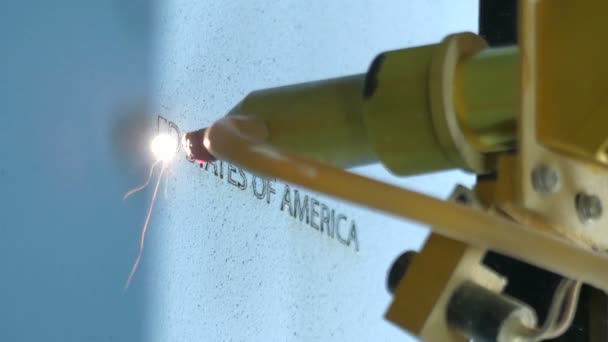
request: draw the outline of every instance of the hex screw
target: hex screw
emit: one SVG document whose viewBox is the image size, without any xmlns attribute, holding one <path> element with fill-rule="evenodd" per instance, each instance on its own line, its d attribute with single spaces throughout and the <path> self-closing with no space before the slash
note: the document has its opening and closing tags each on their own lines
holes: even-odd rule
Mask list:
<svg viewBox="0 0 608 342">
<path fill-rule="evenodd" d="M 578 216 L 582 223 L 588 223 L 595 220 L 599 219 L 602 215 L 603 211 L 603 207 L 602 202 L 600 198 L 594 195 L 590 195 L 579 191 L 575 197 L 575 205 L 577 212 Z"/>
<path fill-rule="evenodd" d="M 559 189 L 560 185 L 560 178 L 558 173 L 555 169 L 543 164 L 533 168 L 531 176 L 532 183 L 534 190 L 540 193 L 551 193 L 555 192 Z"/>
</svg>

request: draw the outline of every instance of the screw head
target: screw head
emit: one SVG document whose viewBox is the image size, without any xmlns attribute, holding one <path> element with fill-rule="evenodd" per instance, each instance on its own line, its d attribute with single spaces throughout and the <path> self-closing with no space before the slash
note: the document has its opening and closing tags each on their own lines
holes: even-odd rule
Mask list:
<svg viewBox="0 0 608 342">
<path fill-rule="evenodd" d="M 591 195 L 580 192 L 575 196 L 575 204 L 578 216 L 582 223 L 587 223 L 599 219 L 602 215 L 603 211 L 603 207 L 601 199 L 595 195 Z"/>
<path fill-rule="evenodd" d="M 534 190 L 540 193 L 551 193 L 555 192 L 559 189 L 560 185 L 560 178 L 558 173 L 555 169 L 543 164 L 536 167 L 532 170 L 531 179 Z"/>
<path fill-rule="evenodd" d="M 413 251 L 406 251 L 397 258 L 391 267 L 387 279 L 387 286 L 390 293 L 393 295 L 401 280 L 406 273 L 411 263 L 417 252 Z"/>
</svg>

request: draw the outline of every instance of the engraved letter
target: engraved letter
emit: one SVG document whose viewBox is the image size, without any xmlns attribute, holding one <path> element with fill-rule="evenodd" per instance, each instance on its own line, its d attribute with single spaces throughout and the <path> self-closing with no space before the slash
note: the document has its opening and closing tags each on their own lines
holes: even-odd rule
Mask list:
<svg viewBox="0 0 608 342">
<path fill-rule="evenodd" d="M 311 211 L 310 224 L 313 228 L 318 230 L 320 229 L 319 225 L 315 220 L 315 218 L 319 218 L 319 210 L 318 212 L 319 202 L 313 197 L 311 197 Z"/>
<path fill-rule="evenodd" d="M 233 174 L 235 174 L 237 170 L 235 166 L 231 164 L 228 164 L 228 176 L 227 178 L 229 183 L 237 187 L 242 190 L 246 190 L 246 178 L 242 170 L 243 169 L 238 169 L 241 172 L 239 172 L 243 178 L 243 183 L 235 181 L 233 178 Z"/>
<path fill-rule="evenodd" d="M 180 143 L 181 141 L 181 131 L 180 131 L 178 126 L 173 122 L 169 122 L 169 131 L 173 131 L 175 133 L 176 145 L 176 153 L 180 151 L 182 144 Z"/>
<path fill-rule="evenodd" d="M 256 198 L 261 199 L 265 197 L 267 189 L 267 184 L 265 180 L 253 174 L 252 179 L 252 186 L 253 192 Z M 262 186 L 261 191 L 258 191 L 258 180 L 261 180 Z"/>
<path fill-rule="evenodd" d="M 288 207 L 288 211 L 290 215 L 294 216 L 294 212 L 291 205 L 291 194 L 289 186 L 286 183 L 283 198 L 281 204 L 280 210 L 283 211 L 284 207 L 286 206 Z"/>
<path fill-rule="evenodd" d="M 309 218 L 309 200 L 308 195 L 304 195 L 304 199 L 302 202 L 300 198 L 299 192 L 298 190 L 294 190 L 294 205 L 295 209 L 294 212 L 294 216 L 295 218 L 297 213 L 301 222 L 306 218 L 305 222 L 308 224 L 310 219 Z"/>
<path fill-rule="evenodd" d="M 330 223 L 327 232 L 329 237 L 332 238 L 334 238 L 334 233 L 336 224 L 335 215 L 335 210 L 333 209 L 331 210 Z"/>
<path fill-rule="evenodd" d="M 274 188 L 272 186 L 271 180 L 266 180 L 267 188 L 268 189 L 266 192 L 267 196 L 266 196 L 268 205 L 270 203 L 270 199 L 271 195 L 272 194 L 276 193 Z M 273 183 L 276 180 L 272 180 Z"/>
<path fill-rule="evenodd" d="M 342 236 L 340 233 L 340 222 L 342 221 L 346 221 L 347 219 L 345 215 L 339 214 L 337 218 L 336 231 L 336 236 L 339 242 L 346 245 L 347 243 L 346 239 L 342 238 Z"/>
<path fill-rule="evenodd" d="M 207 161 L 205 164 L 205 171 L 209 171 L 208 170 L 209 165 L 213 166 L 214 174 L 216 176 L 218 176 L 218 169 L 216 163 L 217 162 L 211 161 Z"/>
<path fill-rule="evenodd" d="M 330 211 L 328 207 L 324 204 L 322 204 L 321 207 L 321 220 L 320 229 L 322 233 L 324 231 L 324 227 L 327 227 L 328 234 L 329 236 L 330 224 Z"/>
<path fill-rule="evenodd" d="M 358 241 L 356 227 L 354 219 L 352 222 L 351 220 L 351 226 L 349 235 L 347 243 L 347 246 L 350 246 L 350 242 L 353 241 L 354 241 L 355 245 L 355 250 L 358 251 L 359 251 L 359 243 Z"/>
<path fill-rule="evenodd" d="M 242 190 L 246 190 L 247 186 L 247 178 L 245 173 L 240 167 L 239 169 L 239 173 L 243 180 L 243 182 L 241 186 L 238 187 Z"/>
</svg>

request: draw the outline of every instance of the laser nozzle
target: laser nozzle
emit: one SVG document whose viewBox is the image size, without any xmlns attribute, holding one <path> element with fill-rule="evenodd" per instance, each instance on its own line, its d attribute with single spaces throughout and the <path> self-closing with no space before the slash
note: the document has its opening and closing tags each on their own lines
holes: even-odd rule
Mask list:
<svg viewBox="0 0 608 342">
<path fill-rule="evenodd" d="M 187 159 L 191 161 L 195 161 L 200 163 L 208 161 L 213 161 L 217 159 L 209 152 L 209 150 L 205 147 L 204 142 L 206 128 L 186 133 L 183 137 L 182 143 L 185 151 Z"/>
</svg>

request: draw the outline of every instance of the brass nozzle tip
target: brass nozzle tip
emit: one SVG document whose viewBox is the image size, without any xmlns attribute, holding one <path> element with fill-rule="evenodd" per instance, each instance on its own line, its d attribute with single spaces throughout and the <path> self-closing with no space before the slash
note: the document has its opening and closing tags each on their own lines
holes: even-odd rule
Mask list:
<svg viewBox="0 0 608 342">
<path fill-rule="evenodd" d="M 186 155 L 187 159 L 191 161 L 204 162 L 217 160 L 209 151 L 204 144 L 204 140 L 206 128 L 203 129 L 186 133 L 183 137 L 182 142 Z"/>
</svg>

